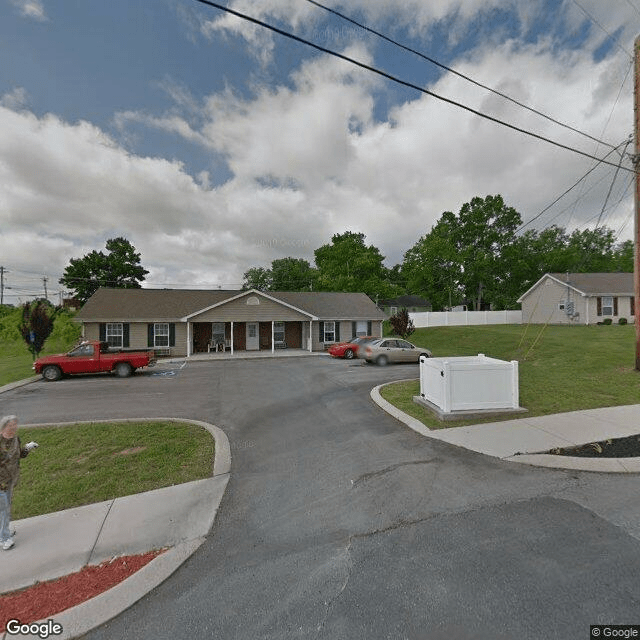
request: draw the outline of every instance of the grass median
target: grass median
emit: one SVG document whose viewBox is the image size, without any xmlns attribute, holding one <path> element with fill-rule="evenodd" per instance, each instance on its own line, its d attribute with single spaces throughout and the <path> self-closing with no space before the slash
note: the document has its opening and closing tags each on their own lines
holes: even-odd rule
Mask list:
<svg viewBox="0 0 640 640">
<path fill-rule="evenodd" d="M 438 327 L 416 330 L 409 339 L 417 345 L 431 349 L 435 357 L 484 355 L 504 360 L 517 360 L 519 364 L 519 383 L 520 405 L 528 410 L 527 416 L 545 415 L 579 410 L 640 403 L 640 373 L 635 370 L 635 331 L 632 325 L 549 326 L 535 325 L 494 325 L 477 327 Z M 382 397 L 400 409 L 433 429 L 496 421 L 495 417 L 477 420 L 442 422 L 425 409 L 412 402 L 412 396 L 419 395 L 419 370 L 416 368 L 416 381 L 390 384 L 381 390 Z M 497 419 L 510 419 L 524 416 L 511 414 Z"/>
<path fill-rule="evenodd" d="M 214 457 L 214 438 L 203 428 L 192 424 L 156 421 L 123 423 L 83 423 L 69 426 L 53 427 L 20 428 L 19 433 L 22 444 L 34 440 L 41 446 L 21 461 L 20 481 L 13 498 L 12 519 L 16 520 L 138 493 L 204 478 L 211 477 Z"/>
</svg>

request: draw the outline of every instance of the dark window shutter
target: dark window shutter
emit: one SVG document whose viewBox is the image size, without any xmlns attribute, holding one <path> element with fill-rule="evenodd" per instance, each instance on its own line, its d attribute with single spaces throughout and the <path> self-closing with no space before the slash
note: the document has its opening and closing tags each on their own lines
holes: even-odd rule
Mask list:
<svg viewBox="0 0 640 640">
<path fill-rule="evenodd" d="M 631 316 L 635 316 L 635 299 L 632 295 L 632 297 L 630 297 L 630 314 Z"/>
<path fill-rule="evenodd" d="M 367 335 L 371 336 L 372 334 L 372 321 L 368 321 L 367 324 Z"/>
<path fill-rule="evenodd" d="M 106 341 L 106 323 L 100 323 L 99 326 L 99 340 L 102 342 Z"/>
<path fill-rule="evenodd" d="M 618 315 L 618 297 L 614 297 L 613 300 L 614 307 L 613 308 L 613 315 L 616 316 Z"/>
<path fill-rule="evenodd" d="M 597 299 L 597 316 L 601 316 L 602 314 L 602 299 L 603 298 L 599 297 Z"/>
<path fill-rule="evenodd" d="M 169 346 L 171 347 L 175 347 L 175 323 L 170 323 L 169 326 Z"/>
<path fill-rule="evenodd" d="M 123 323 L 123 348 L 128 348 L 130 345 L 130 328 L 129 323 Z"/>
<path fill-rule="evenodd" d="M 148 347 L 153 347 L 154 345 L 154 324 L 148 324 Z"/>
<path fill-rule="evenodd" d="M 340 342 L 340 321 L 335 321 L 335 342 Z"/>
<path fill-rule="evenodd" d="M 357 334 L 357 325 L 356 321 L 352 321 L 352 337 L 355 337 Z"/>
<path fill-rule="evenodd" d="M 324 342 L 324 323 L 325 322 L 321 321 L 319 323 L 319 342 Z"/>
</svg>

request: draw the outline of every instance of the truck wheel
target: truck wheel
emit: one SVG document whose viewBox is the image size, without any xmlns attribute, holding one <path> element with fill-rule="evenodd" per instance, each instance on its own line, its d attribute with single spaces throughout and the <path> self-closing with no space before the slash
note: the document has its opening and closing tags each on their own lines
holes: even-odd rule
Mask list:
<svg viewBox="0 0 640 640">
<path fill-rule="evenodd" d="M 130 364 L 125 362 L 122 362 L 117 364 L 115 368 L 115 372 L 117 376 L 122 378 L 129 377 L 132 373 L 132 368 Z"/>
<path fill-rule="evenodd" d="M 49 365 L 44 367 L 42 371 L 42 376 L 45 380 L 50 381 L 56 381 L 62 378 L 62 373 L 59 367 L 53 365 Z"/>
</svg>

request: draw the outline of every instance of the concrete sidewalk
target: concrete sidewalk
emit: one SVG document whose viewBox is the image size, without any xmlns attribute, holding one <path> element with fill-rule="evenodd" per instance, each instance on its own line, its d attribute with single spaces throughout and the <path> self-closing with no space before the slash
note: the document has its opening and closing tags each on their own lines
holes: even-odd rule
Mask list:
<svg viewBox="0 0 640 640">
<path fill-rule="evenodd" d="M 17 590 L 31 585 L 77 572 L 87 565 L 95 565 L 117 556 L 141 554 L 154 549 L 168 549 L 129 578 L 95 598 L 51 618 L 63 627 L 62 639 L 77 637 L 106 622 L 133 604 L 171 575 L 204 541 L 212 526 L 230 476 L 230 446 L 225 434 L 214 425 L 192 420 L 157 419 L 197 424 L 206 428 L 215 439 L 215 458 L 212 477 L 130 496 L 12 522 L 16 532 L 16 546 L 8 551 L 0 551 L 0 593 Z M 14 637 L 4 632 L 0 639 Z"/>
<path fill-rule="evenodd" d="M 640 434 L 640 404 L 576 411 L 546 416 L 528 417 L 483 424 L 430 430 L 426 425 L 396 408 L 381 397 L 379 391 L 383 384 L 372 390 L 371 397 L 380 407 L 394 417 L 422 435 L 487 455 L 514 462 L 546 467 L 591 471 L 607 472 L 640 473 L 640 458 L 610 458 L 606 459 L 562 456 L 543 453 L 557 447 L 569 447 L 616 438 Z"/>
</svg>

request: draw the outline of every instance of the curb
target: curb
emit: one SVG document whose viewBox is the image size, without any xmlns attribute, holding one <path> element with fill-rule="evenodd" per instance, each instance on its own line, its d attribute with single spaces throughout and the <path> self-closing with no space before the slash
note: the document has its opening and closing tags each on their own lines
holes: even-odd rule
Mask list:
<svg viewBox="0 0 640 640">
<path fill-rule="evenodd" d="M 37 375 L 29 378 L 6 384 L 7 385 L 0 386 L 0 394 L 20 387 L 25 386 L 41 379 L 41 375 Z"/>
<path fill-rule="evenodd" d="M 106 623 L 137 602 L 172 575 L 206 540 L 206 536 L 180 543 L 164 552 L 126 579 L 99 595 L 49 618 L 31 623 L 38 625 L 46 624 L 49 619 L 62 626 L 62 633 L 55 636 L 61 640 L 70 640 L 77 638 Z M 230 443 L 225 433 L 220 428 L 213 424 L 191 419 L 158 417 L 148 418 L 143 417 L 132 419 L 75 421 L 63 423 L 46 423 L 21 426 L 31 428 L 37 427 L 66 426 L 88 422 L 95 423 L 122 423 L 149 420 L 186 423 L 200 426 L 206 429 L 214 438 L 215 448 L 212 477 L 226 477 L 218 504 L 212 504 L 213 515 L 210 524 L 210 531 L 230 477 L 231 462 Z M 31 634 L 20 634 L 19 638 L 30 638 L 36 640 L 42 636 Z M 15 637 L 4 631 L 0 636 L 0 640 L 8 640 Z"/>
<path fill-rule="evenodd" d="M 492 456 L 478 449 L 468 449 L 503 461 L 539 467 L 566 470 L 575 470 L 604 473 L 640 473 L 640 457 L 630 458 L 606 458 L 598 459 L 594 458 L 576 457 L 539 453 L 521 454 L 502 457 Z M 431 430 L 421 422 L 405 413 L 384 399 L 380 394 L 380 389 L 388 385 L 398 382 L 414 381 L 415 377 L 410 379 L 394 381 L 374 387 L 370 393 L 371 398 L 380 408 L 405 425 L 424 436 L 443 442 L 447 442 L 437 437 L 437 431 Z"/>
</svg>

